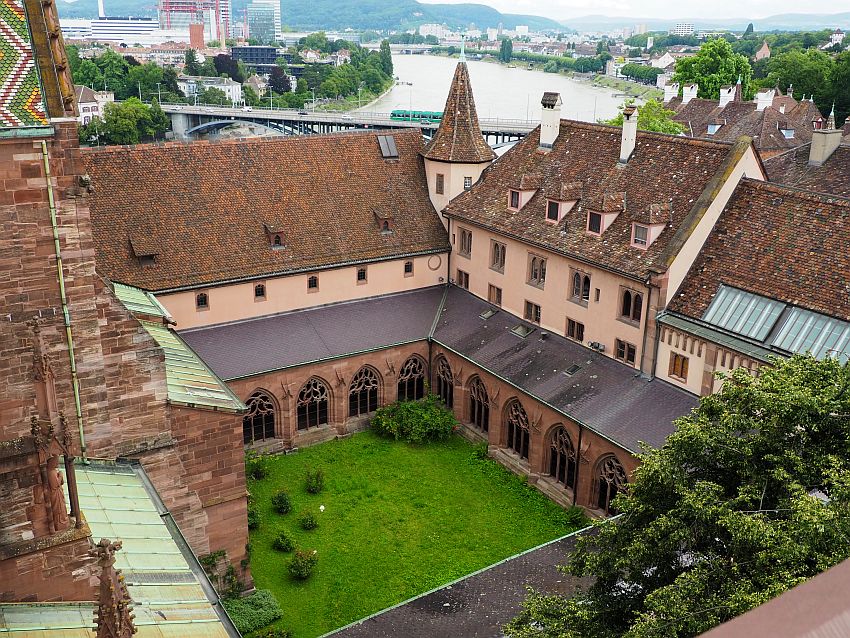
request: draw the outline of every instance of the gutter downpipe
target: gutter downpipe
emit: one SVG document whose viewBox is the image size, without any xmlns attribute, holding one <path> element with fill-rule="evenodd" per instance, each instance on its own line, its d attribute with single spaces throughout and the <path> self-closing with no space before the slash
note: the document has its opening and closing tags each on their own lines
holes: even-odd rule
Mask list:
<svg viewBox="0 0 850 638">
<path fill-rule="evenodd" d="M 576 451 L 576 467 L 574 475 L 574 483 L 572 505 L 576 507 L 577 501 L 577 494 L 579 482 L 579 477 L 581 458 L 581 447 L 584 428 L 582 424 L 577 422 L 579 428 L 579 432 Z"/>
<path fill-rule="evenodd" d="M 651 310 L 651 304 L 652 290 L 651 279 L 648 279 L 646 283 L 647 291 L 647 308 L 644 317 L 644 325 L 642 341 L 641 364 L 640 371 L 644 373 L 643 364 L 647 340 L 648 322 Z M 654 376 L 656 351 L 653 354 L 653 359 L 651 365 L 651 369 L 648 373 L 651 379 Z M 656 336 L 658 332 L 657 322 L 656 325 Z"/>
<path fill-rule="evenodd" d="M 81 403 L 79 381 L 76 364 L 70 314 L 66 294 L 57 220 L 56 208 L 46 141 L 42 140 L 41 147 L 52 230 L 59 288 L 67 343 L 76 416 L 80 440 L 82 462 L 88 465 L 87 450 L 84 432 Z"/>
</svg>

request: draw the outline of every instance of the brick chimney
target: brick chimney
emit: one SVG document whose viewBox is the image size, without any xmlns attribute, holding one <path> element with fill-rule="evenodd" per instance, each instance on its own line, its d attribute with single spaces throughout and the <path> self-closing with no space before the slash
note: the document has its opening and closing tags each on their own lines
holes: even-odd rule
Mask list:
<svg viewBox="0 0 850 638">
<path fill-rule="evenodd" d="M 677 83 L 673 83 L 669 84 L 664 84 L 664 96 L 663 100 L 665 104 L 671 100 L 678 96 L 680 85 Z"/>
<path fill-rule="evenodd" d="M 623 112 L 623 121 L 621 139 L 621 145 L 619 161 L 625 164 L 634 152 L 636 142 L 638 115 L 638 109 L 633 104 L 625 108 Z"/>
<path fill-rule="evenodd" d="M 685 84 L 683 90 L 682 105 L 686 104 L 693 99 L 697 97 L 698 92 L 698 88 L 699 88 L 697 84 Z"/>
<path fill-rule="evenodd" d="M 835 129 L 834 106 L 831 113 L 824 128 L 812 131 L 812 139 L 808 164 L 811 166 L 820 166 L 828 159 L 841 143 L 843 133 L 843 129 Z"/>
<path fill-rule="evenodd" d="M 539 146 L 539 150 L 546 151 L 551 150 L 559 134 L 560 126 L 562 100 L 559 93 L 551 92 L 545 92 L 541 102 L 542 108 Z"/>
</svg>

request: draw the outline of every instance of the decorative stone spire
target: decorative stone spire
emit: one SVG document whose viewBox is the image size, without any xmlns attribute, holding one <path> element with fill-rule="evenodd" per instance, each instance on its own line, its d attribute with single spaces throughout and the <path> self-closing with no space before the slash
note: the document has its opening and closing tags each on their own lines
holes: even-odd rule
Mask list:
<svg viewBox="0 0 850 638">
<path fill-rule="evenodd" d="M 130 638 L 137 632 L 133 623 L 134 617 L 132 613 L 131 600 L 121 571 L 114 568 L 115 558 L 114 553 L 122 548 L 122 541 L 112 542 L 106 539 L 102 539 L 89 554 L 98 558 L 97 563 L 101 568 L 98 606 L 95 619 L 97 638 Z"/>
<path fill-rule="evenodd" d="M 460 61 L 457 66 L 446 103 L 441 123 L 434 137 L 423 152 L 425 158 L 443 162 L 477 164 L 492 161 L 496 156 L 481 134 L 466 62 Z"/>
<path fill-rule="evenodd" d="M 833 100 L 832 108 L 827 120 L 825 128 L 827 130 L 835 130 L 835 104 Z"/>
<path fill-rule="evenodd" d="M 461 48 L 460 55 L 459 59 L 461 63 L 466 61 L 465 50 L 465 44 L 466 34 L 464 33 L 465 34 L 461 34 Z"/>
</svg>

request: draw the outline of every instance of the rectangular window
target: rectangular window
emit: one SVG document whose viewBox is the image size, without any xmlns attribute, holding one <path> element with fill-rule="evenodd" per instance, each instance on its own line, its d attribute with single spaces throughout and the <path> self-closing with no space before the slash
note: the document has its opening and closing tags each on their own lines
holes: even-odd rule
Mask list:
<svg viewBox="0 0 850 638">
<path fill-rule="evenodd" d="M 460 245 L 457 253 L 468 258 L 471 255 L 472 241 L 472 234 L 469 230 L 461 228 L 460 231 Z"/>
<path fill-rule="evenodd" d="M 525 301 L 524 318 L 529 321 L 539 324 L 541 321 L 541 310 L 540 306 L 529 301 Z"/>
<path fill-rule="evenodd" d="M 602 231 L 602 216 L 600 213 L 590 212 L 588 214 L 588 224 L 587 228 L 588 232 L 595 234 L 600 235 Z"/>
<path fill-rule="evenodd" d="M 491 284 L 490 284 L 488 288 L 488 301 L 494 305 L 501 306 L 502 302 L 502 289 Z"/>
<path fill-rule="evenodd" d="M 671 352 L 668 371 L 669 375 L 683 382 L 687 382 L 689 358 L 674 352 Z"/>
<path fill-rule="evenodd" d="M 458 286 L 465 289 L 469 289 L 469 274 L 466 272 L 459 269 L 457 271 L 457 278 L 456 282 Z"/>
<path fill-rule="evenodd" d="M 266 296 L 266 287 L 264 283 L 258 283 L 254 285 L 254 297 L 256 301 L 265 300 Z"/>
<path fill-rule="evenodd" d="M 631 365 L 634 365 L 636 358 L 636 347 L 632 344 L 631 344 L 618 339 L 615 342 L 615 358 Z"/>
<path fill-rule="evenodd" d="M 551 222 L 555 222 L 559 221 L 560 215 L 560 203 L 552 200 L 548 200 L 547 205 L 547 210 L 546 217 L 547 221 Z"/>
<path fill-rule="evenodd" d="M 545 283 L 547 259 L 529 252 L 528 259 L 528 272 L 527 283 L 534 286 L 542 289 Z"/>
<path fill-rule="evenodd" d="M 641 248 L 646 248 L 648 244 L 649 234 L 649 227 L 635 223 L 634 222 L 633 227 L 632 245 Z"/>
<path fill-rule="evenodd" d="M 413 276 L 414 272 L 414 265 L 413 261 L 409 260 L 404 262 L 404 276 L 409 277 Z"/>
<path fill-rule="evenodd" d="M 502 243 L 494 241 L 491 241 L 491 269 L 495 270 L 501 273 L 504 272 L 506 249 L 506 245 Z"/>
<path fill-rule="evenodd" d="M 317 291 L 319 286 L 318 276 L 310 276 L 307 283 L 308 291 Z"/>
<path fill-rule="evenodd" d="M 209 301 L 207 293 L 202 292 L 196 295 L 196 308 L 199 310 L 205 310 L 209 308 Z"/>
<path fill-rule="evenodd" d="M 572 319 L 567 318 L 567 337 L 580 342 L 584 342 L 584 327 L 583 323 L 578 322 Z"/>
<path fill-rule="evenodd" d="M 462 179 L 464 179 L 464 190 L 468 190 L 471 189 L 473 181 L 471 176 L 466 176 Z"/>
<path fill-rule="evenodd" d="M 520 195 L 519 191 L 513 190 L 509 190 L 509 207 L 513 209 L 519 209 L 520 201 Z"/>
<path fill-rule="evenodd" d="M 436 181 L 435 190 L 437 194 L 444 194 L 445 190 L 444 181 L 445 183 L 445 178 L 444 174 L 437 173 L 436 177 Z"/>
<path fill-rule="evenodd" d="M 357 269 L 356 280 L 358 284 L 363 284 L 367 282 L 367 270 L 364 266 Z"/>
</svg>

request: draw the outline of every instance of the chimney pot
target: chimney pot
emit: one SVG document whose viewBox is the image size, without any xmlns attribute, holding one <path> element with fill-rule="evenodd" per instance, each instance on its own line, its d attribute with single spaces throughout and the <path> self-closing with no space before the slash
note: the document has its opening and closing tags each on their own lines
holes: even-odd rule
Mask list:
<svg viewBox="0 0 850 638">
<path fill-rule="evenodd" d="M 626 164 L 633 153 L 636 145 L 637 126 L 639 111 L 634 105 L 628 105 L 623 112 L 623 121 L 621 137 L 621 145 L 619 161 Z"/>
<path fill-rule="evenodd" d="M 672 83 L 670 84 L 665 84 L 664 89 L 664 103 L 667 103 L 671 100 L 678 96 L 680 85 L 677 83 Z"/>
<path fill-rule="evenodd" d="M 540 131 L 539 150 L 546 151 L 551 150 L 560 132 L 561 111 L 562 101 L 560 94 L 553 92 L 545 92 L 541 101 L 542 106 Z"/>
<path fill-rule="evenodd" d="M 683 92 L 682 105 L 686 104 L 693 99 L 697 97 L 698 92 L 698 88 L 699 88 L 697 84 L 688 84 L 683 87 Z"/>
</svg>

